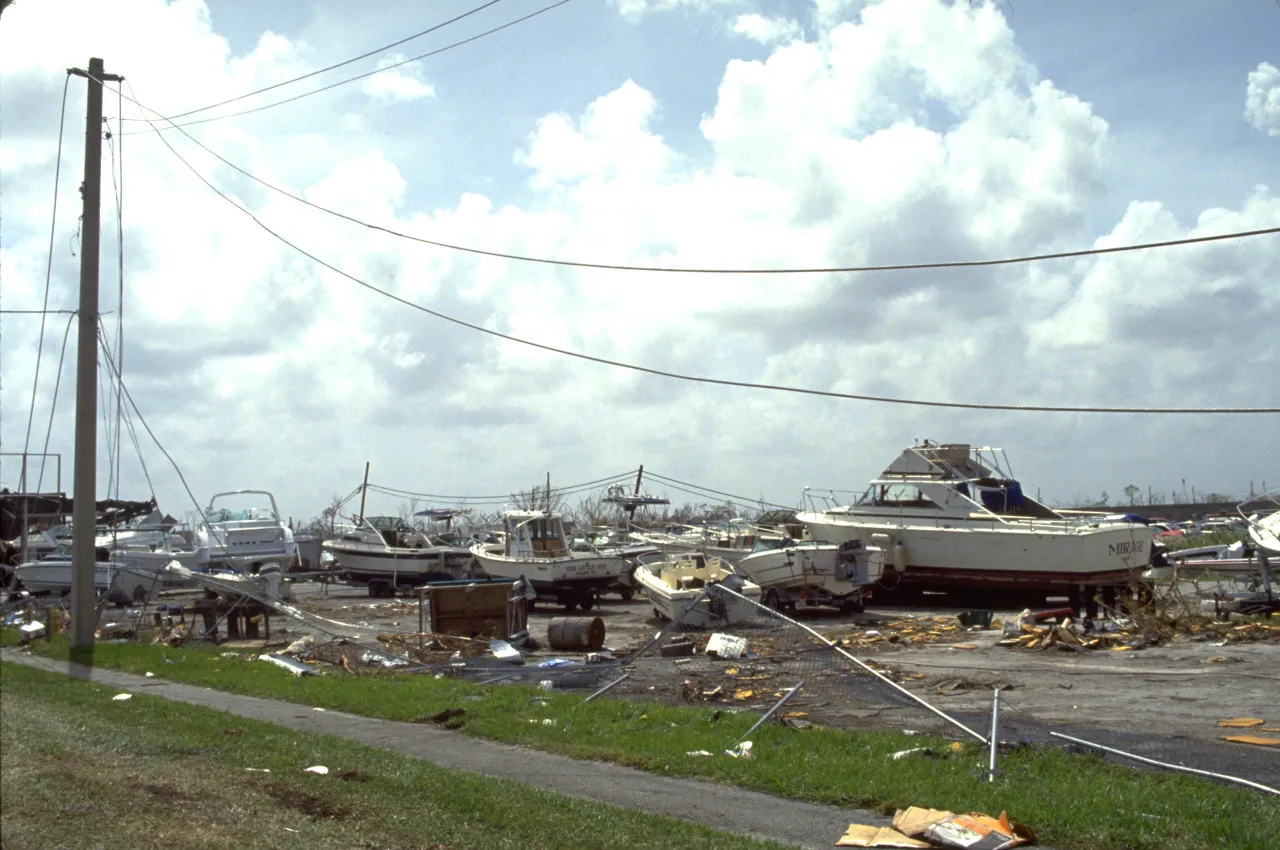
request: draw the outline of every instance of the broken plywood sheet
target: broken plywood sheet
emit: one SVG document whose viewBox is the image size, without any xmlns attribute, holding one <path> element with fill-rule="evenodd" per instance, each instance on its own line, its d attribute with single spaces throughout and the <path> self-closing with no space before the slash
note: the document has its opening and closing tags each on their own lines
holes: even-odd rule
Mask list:
<svg viewBox="0 0 1280 850">
<path fill-rule="evenodd" d="M 1280 747 L 1280 737 L 1274 737 L 1258 735 L 1245 735 L 1226 736 L 1224 740 L 1235 743 L 1251 744 L 1256 746 L 1275 747 Z"/>
<path fill-rule="evenodd" d="M 1234 728 L 1250 728 L 1264 725 L 1266 721 L 1262 718 L 1246 717 L 1227 718 L 1217 722 L 1219 727 Z"/>
</svg>

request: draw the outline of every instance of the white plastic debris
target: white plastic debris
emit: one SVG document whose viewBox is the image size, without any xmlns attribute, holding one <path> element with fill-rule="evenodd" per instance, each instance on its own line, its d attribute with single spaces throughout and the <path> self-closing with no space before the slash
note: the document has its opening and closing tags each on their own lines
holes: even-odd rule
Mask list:
<svg viewBox="0 0 1280 850">
<path fill-rule="evenodd" d="M 744 741 L 730 749 L 725 751 L 725 754 L 731 757 L 736 758 L 748 759 L 752 758 L 752 741 Z"/>
<path fill-rule="evenodd" d="M 149 671 L 144 673 L 144 677 L 147 678 L 154 678 L 155 674 Z"/>
<path fill-rule="evenodd" d="M 270 769 L 265 769 L 253 768 L 245 768 L 245 771 L 248 772 L 271 773 Z"/>
<path fill-rule="evenodd" d="M 313 773 L 319 775 L 326 775 L 329 773 L 329 769 L 323 765 L 316 765 L 305 768 L 305 772 Z"/>
<path fill-rule="evenodd" d="M 45 624 L 38 621 L 31 622 L 22 624 L 19 629 L 25 638 L 30 639 L 38 637 L 45 633 Z"/>
<path fill-rule="evenodd" d="M 391 668 L 403 666 L 408 666 L 409 662 L 407 658 L 399 657 L 370 651 L 366 651 L 361 656 L 361 662 L 365 664 L 377 664 L 385 668 Z"/>
<path fill-rule="evenodd" d="M 739 659 L 746 653 L 748 645 L 746 639 L 728 634 L 718 633 L 713 633 L 709 639 L 705 650 L 706 654 L 728 659 Z"/>
<path fill-rule="evenodd" d="M 313 644 L 314 640 L 313 635 L 306 635 L 292 642 L 288 646 L 284 648 L 281 654 L 288 655 L 296 655 L 303 651 Z"/>
<path fill-rule="evenodd" d="M 260 661 L 272 663 L 285 669 L 297 676 L 302 676 L 314 673 L 311 669 L 301 662 L 294 659 L 276 655 L 263 655 L 258 657 Z"/>
<path fill-rule="evenodd" d="M 928 754 L 932 752 L 929 747 L 918 747 L 895 752 L 891 754 L 892 760 L 899 760 L 905 757 L 915 754 Z"/>
<path fill-rule="evenodd" d="M 704 750 L 696 750 L 694 751 L 687 751 L 686 754 L 688 756 L 705 757 L 709 757 L 713 755 L 711 752 Z"/>
<path fill-rule="evenodd" d="M 489 643 L 491 652 L 496 659 L 510 663 L 517 664 L 523 664 L 524 660 L 523 655 L 507 641 L 499 639 L 491 639 Z"/>
<path fill-rule="evenodd" d="M 113 697 L 113 701 L 126 701 L 132 698 L 133 695 L 130 693 L 120 693 Z"/>
</svg>

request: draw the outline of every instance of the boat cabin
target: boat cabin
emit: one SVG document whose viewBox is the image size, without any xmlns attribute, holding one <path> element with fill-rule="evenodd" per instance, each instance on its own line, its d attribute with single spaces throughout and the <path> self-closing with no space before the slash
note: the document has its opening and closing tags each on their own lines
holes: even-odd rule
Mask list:
<svg viewBox="0 0 1280 850">
<path fill-rule="evenodd" d="M 1041 519 L 1063 519 L 1062 515 L 1026 495 L 1018 481 L 1012 477 L 1002 449 L 985 447 L 975 448 L 967 444 L 937 444 L 927 440 L 921 445 L 908 448 L 873 481 L 868 489 L 855 503 L 855 507 L 940 511 L 956 515 L 976 513 L 1006 517 Z"/>
<path fill-rule="evenodd" d="M 567 556 L 569 548 L 561 515 L 544 511 L 510 511 L 504 514 L 505 543 L 504 554 L 511 558 L 558 558 Z"/>
</svg>

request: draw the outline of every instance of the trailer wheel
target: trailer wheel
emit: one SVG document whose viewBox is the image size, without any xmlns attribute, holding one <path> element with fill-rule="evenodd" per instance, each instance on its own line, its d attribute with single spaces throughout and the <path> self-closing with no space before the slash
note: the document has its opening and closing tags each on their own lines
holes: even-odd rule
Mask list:
<svg viewBox="0 0 1280 850">
<path fill-rule="evenodd" d="M 763 602 L 765 606 L 773 610 L 778 611 L 782 609 L 778 592 L 774 589 L 770 589 L 766 591 Z"/>
<path fill-rule="evenodd" d="M 577 597 L 577 603 L 583 612 L 589 611 L 597 602 L 594 592 L 589 589 L 585 589 L 578 592 Z"/>
<path fill-rule="evenodd" d="M 842 601 L 840 605 L 840 613 L 845 616 L 863 612 L 865 608 L 861 598 L 855 598 L 851 597 Z"/>
<path fill-rule="evenodd" d="M 634 590 L 628 587 L 624 587 L 619 590 L 619 594 L 622 600 L 629 601 L 634 597 Z"/>
</svg>

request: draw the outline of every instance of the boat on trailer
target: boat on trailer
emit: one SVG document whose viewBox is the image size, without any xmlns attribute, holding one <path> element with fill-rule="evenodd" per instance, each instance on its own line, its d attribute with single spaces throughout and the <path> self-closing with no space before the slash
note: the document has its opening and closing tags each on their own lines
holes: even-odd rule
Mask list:
<svg viewBox="0 0 1280 850">
<path fill-rule="evenodd" d="M 1073 514 L 1056 511 L 1028 496 L 1011 471 L 1003 449 L 926 442 L 907 448 L 873 480 L 864 495 L 852 504 L 799 513 L 796 519 L 805 525 L 813 539 L 839 544 L 855 540 L 886 552 L 881 586 L 944 590 L 966 588 L 1008 589 L 1068 595 L 1074 602 L 1088 602 L 1095 587 L 1107 597 L 1139 580 L 1151 557 L 1154 531 L 1142 518 L 1129 515 Z"/>
<path fill-rule="evenodd" d="M 597 594 L 617 581 L 629 565 L 627 559 L 617 550 L 593 548 L 587 551 L 573 551 L 568 543 L 561 515 L 552 511 L 534 510 L 512 510 L 503 514 L 503 540 L 497 543 L 476 543 L 470 549 L 482 574 L 497 578 L 524 578 L 531 583 L 540 600 L 555 601 L 570 611 L 579 606 L 585 611 L 597 604 Z"/>
</svg>

